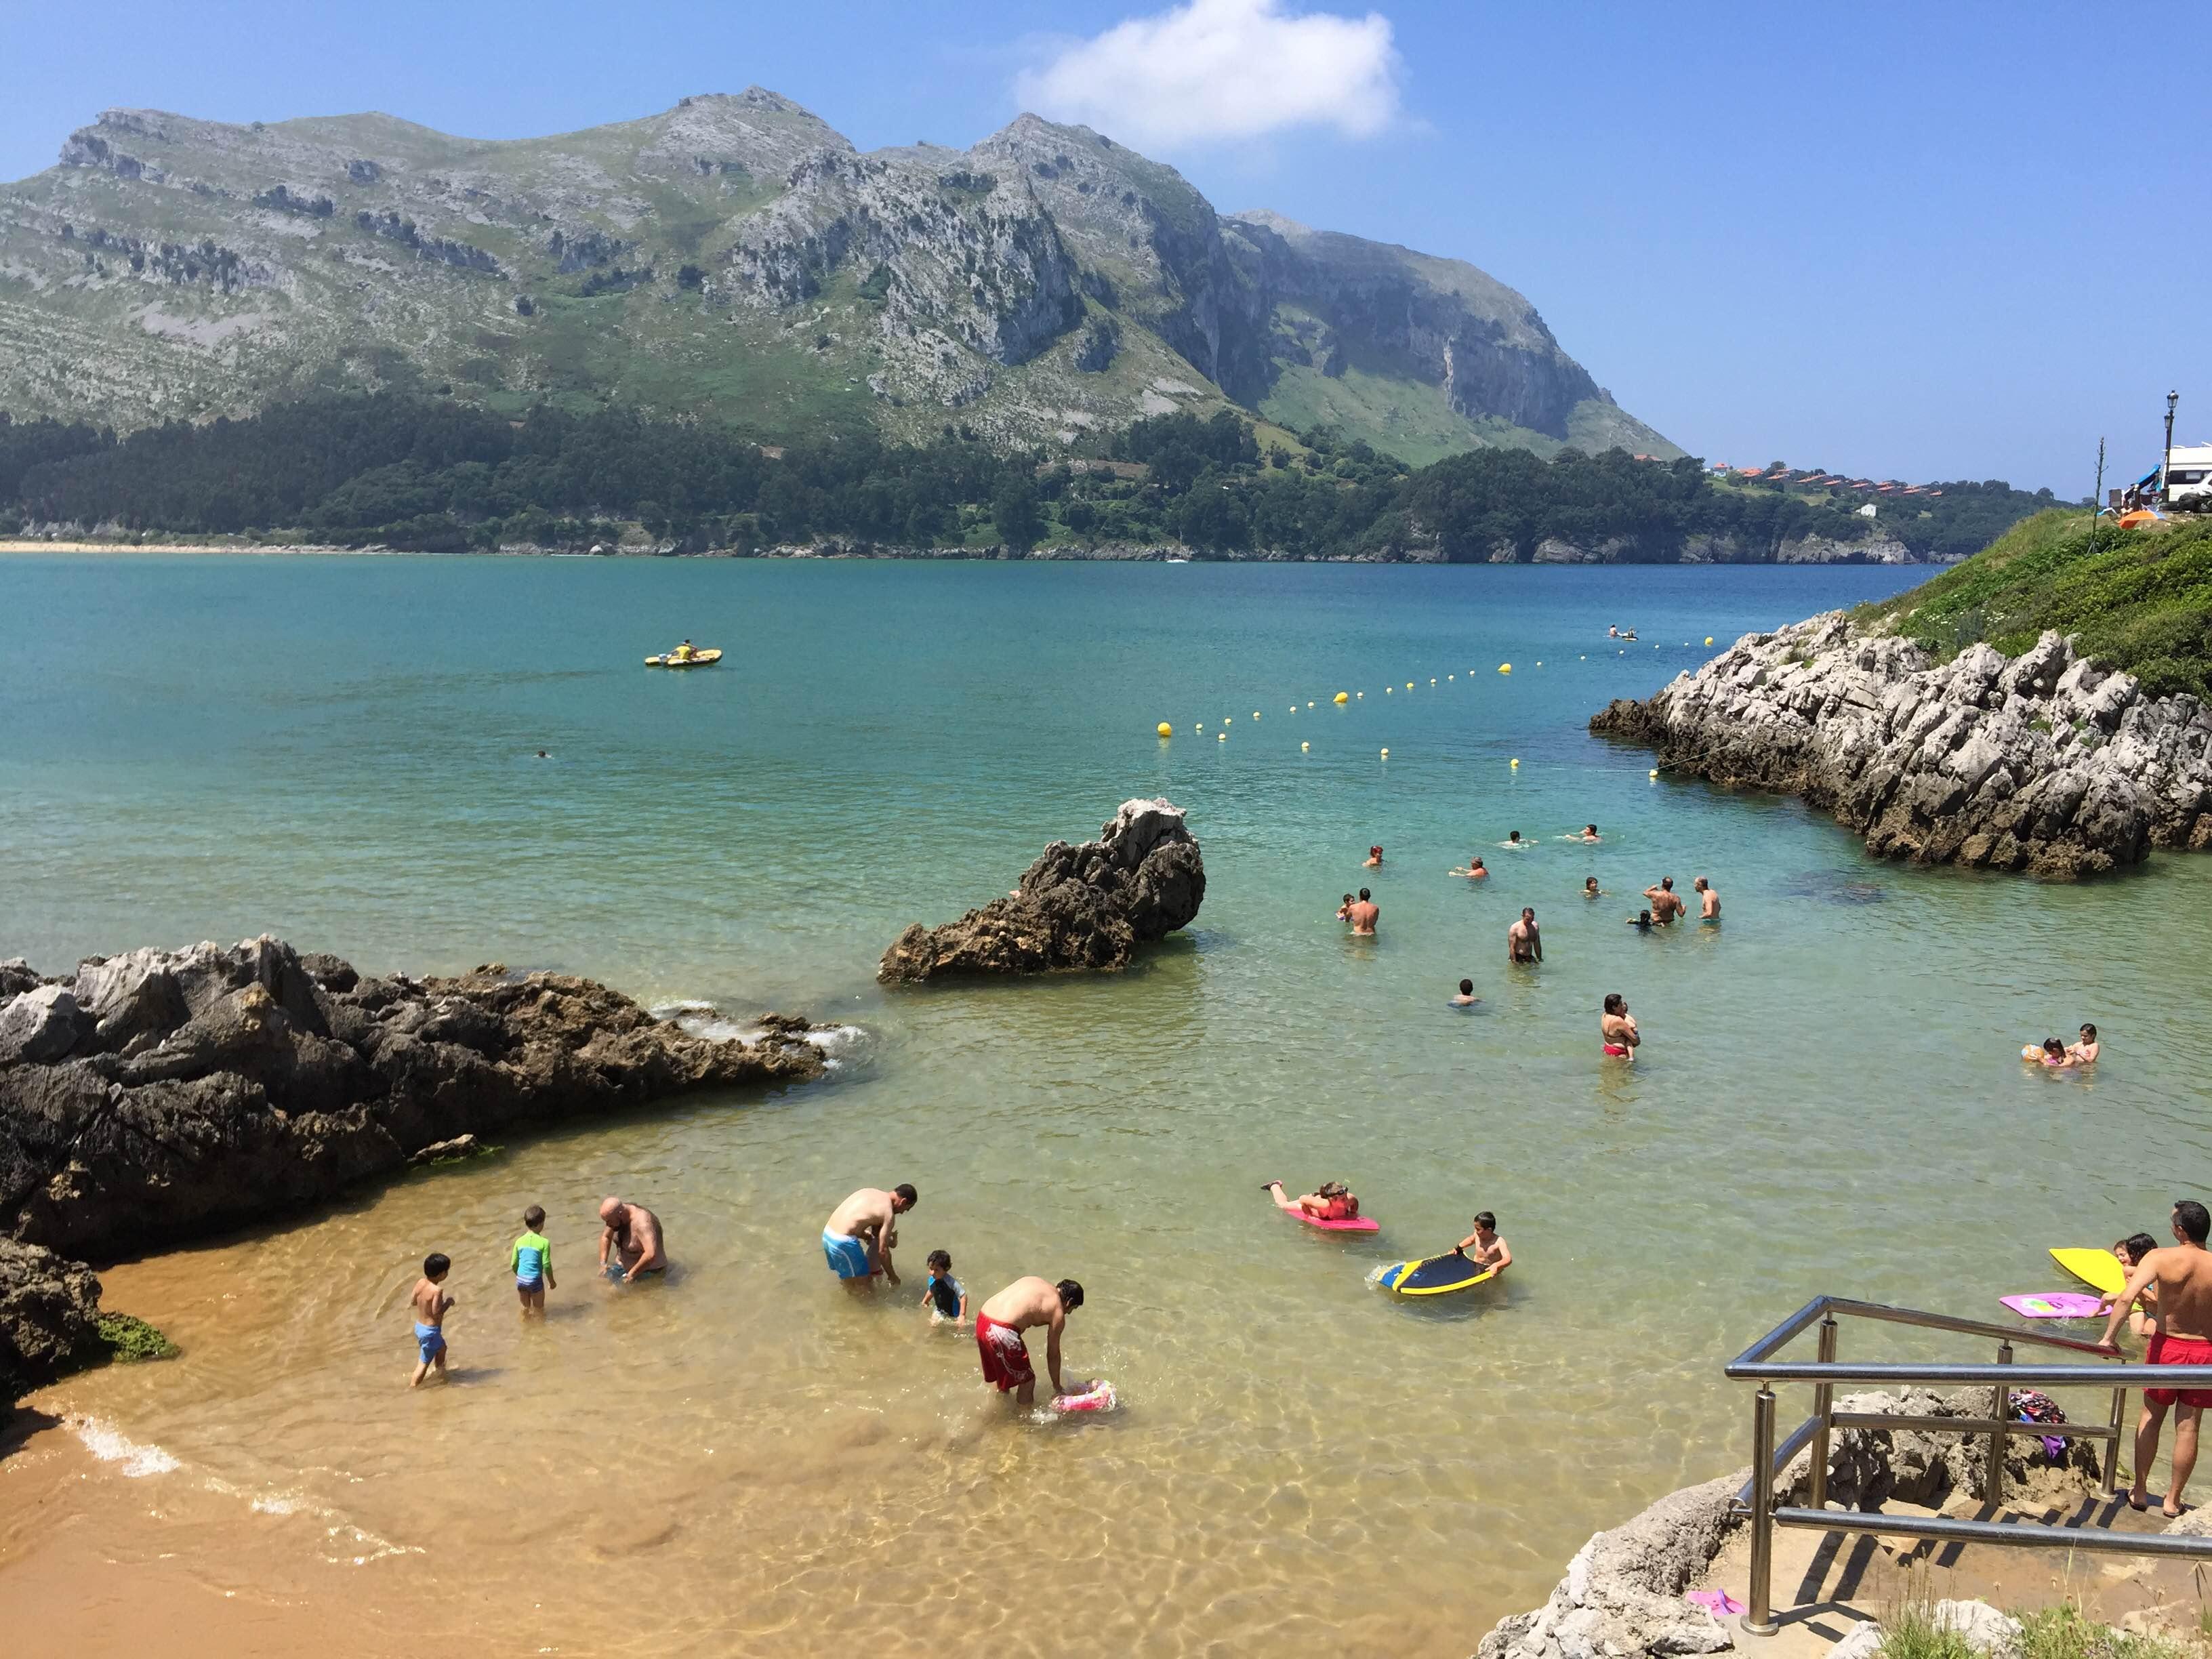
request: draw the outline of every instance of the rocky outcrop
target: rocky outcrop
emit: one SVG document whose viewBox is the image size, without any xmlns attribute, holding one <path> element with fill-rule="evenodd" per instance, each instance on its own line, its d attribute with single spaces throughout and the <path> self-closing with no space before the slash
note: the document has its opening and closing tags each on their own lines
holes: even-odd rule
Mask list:
<svg viewBox="0 0 2212 1659">
<path fill-rule="evenodd" d="M 2156 845 L 2200 850 L 2212 845 L 2212 710 L 2189 696 L 2145 697 L 2133 678 L 2076 656 L 2069 641 L 2049 632 L 2014 659 L 1979 643 L 1944 664 L 1908 640 L 1861 634 L 1838 611 L 1769 634 L 1745 635 L 1730 650 L 1642 702 L 1618 700 L 1590 721 L 1591 731 L 1650 746 L 1668 767 L 1720 783 L 1799 794 L 1861 834 L 1876 855 L 2074 878 L 2135 866 Z"/>
<path fill-rule="evenodd" d="M 1042 973 L 1076 969 L 1117 970 L 1129 966 L 1138 945 L 1158 939 L 1194 921 L 1204 899 L 1205 877 L 1199 844 L 1186 826 L 1184 811 L 1163 799 L 1126 801 L 1097 840 L 1077 846 L 1056 841 L 1024 872 L 1015 892 L 936 928 L 911 926 L 884 951 L 878 973 L 884 982 L 920 982 L 951 976 Z"/>
<path fill-rule="evenodd" d="M 1622 1527 L 1596 1534 L 1577 1553 L 1543 1607 L 1505 1618 L 1480 1641 L 1477 1659 L 1665 1659 L 1735 1648 L 1735 1621 L 1713 1617 L 1684 1601 L 1685 1592 L 1699 1583 L 1742 1521 L 1735 1502 L 1751 1474 L 1747 1469 L 1665 1496 Z M 1848 1429 L 1832 1436 L 1827 1500 L 1840 1508 L 1874 1510 L 1892 1499 L 1936 1508 L 1957 1494 L 1980 1498 L 1985 1442 L 1911 1431 Z M 2007 1449 L 2008 1492 L 2030 1483 L 2055 1492 L 2095 1481 L 2099 1470 L 2091 1442 L 2070 1439 L 2055 1459 L 2035 1437 L 2015 1437 Z M 1930 1417 L 1981 1417 L 1990 1407 L 1987 1390 L 1962 1390 L 1947 1395 L 1912 1389 L 1901 1395 L 1864 1394 L 1837 1400 L 1838 1412 Z M 1809 1501 L 1810 1450 L 1802 1453 L 1776 1480 L 1777 1501 L 1801 1504 Z"/>
<path fill-rule="evenodd" d="M 88 960 L 70 982 L 49 981 L 0 1004 L 0 1030 L 36 1029 L 39 1048 L 0 1062 L 0 1237 L 100 1259 L 173 1243 L 227 1225 L 267 1221 L 325 1200 L 354 1183 L 404 1169 L 412 1153 L 440 1141 L 630 1109 L 660 1097 L 708 1087 L 770 1087 L 819 1077 L 825 1063 L 802 1022 L 769 1017 L 757 1042 L 716 1041 L 691 1036 L 600 984 L 566 975 L 482 971 L 454 979 L 363 978 L 337 957 L 307 956 L 268 936 L 225 950 L 209 945 Z"/>
<path fill-rule="evenodd" d="M 82 1264 L 67 1261 L 46 1248 L 0 1237 L 0 1407 L 30 1389 L 49 1381 L 76 1364 L 94 1344 L 100 1287 L 98 1279 Z"/>
</svg>

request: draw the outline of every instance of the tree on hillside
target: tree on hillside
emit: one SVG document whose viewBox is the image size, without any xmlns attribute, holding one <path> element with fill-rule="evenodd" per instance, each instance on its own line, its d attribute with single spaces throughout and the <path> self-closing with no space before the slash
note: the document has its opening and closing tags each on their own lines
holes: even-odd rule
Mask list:
<svg viewBox="0 0 2212 1659">
<path fill-rule="evenodd" d="M 1010 473 L 1000 483 L 992 497 L 992 516 L 997 534 L 1007 546 L 1024 552 L 1034 546 L 1045 526 L 1039 508 L 1038 495 L 1033 480 L 1018 473 Z"/>
</svg>

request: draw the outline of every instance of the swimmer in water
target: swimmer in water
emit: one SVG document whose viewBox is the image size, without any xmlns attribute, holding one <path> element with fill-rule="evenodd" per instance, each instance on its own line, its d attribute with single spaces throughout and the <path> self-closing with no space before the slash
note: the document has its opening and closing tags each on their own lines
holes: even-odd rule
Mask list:
<svg viewBox="0 0 2212 1659">
<path fill-rule="evenodd" d="M 1464 869 L 1454 868 L 1449 872 L 1454 876 L 1463 877 L 1474 880 L 1486 879 L 1489 874 L 1480 857 L 1471 857 L 1469 866 Z"/>
<path fill-rule="evenodd" d="M 1626 1059 L 1632 1063 L 1641 1040 L 1635 1019 L 1629 1014 L 1624 995 L 1617 992 L 1605 995 L 1600 1024 L 1602 1053 L 1607 1057 Z"/>
<path fill-rule="evenodd" d="M 1465 1007 L 1477 1005 L 1482 1000 L 1473 994 L 1473 986 L 1471 979 L 1463 978 L 1459 983 L 1458 992 L 1450 999 L 1450 1006 L 1456 1007 Z"/>
<path fill-rule="evenodd" d="M 1541 963 L 1543 954 L 1540 933 L 1534 908 L 1524 907 L 1518 920 L 1510 927 L 1508 935 L 1509 963 L 1516 965 Z"/>
<path fill-rule="evenodd" d="M 1639 912 L 1637 915 L 1626 918 L 1626 925 L 1645 933 L 1650 932 L 1655 925 L 1652 912 L 1648 908 Z"/>
<path fill-rule="evenodd" d="M 2096 1027 L 2094 1024 L 2085 1023 L 2080 1028 L 2080 1042 L 2069 1047 L 2069 1051 L 2079 1063 L 2085 1066 L 2095 1063 L 2101 1051 Z"/>
<path fill-rule="evenodd" d="M 2153 1332 L 2158 1287 L 2154 1280 L 2136 1300 L 2130 1311 L 2128 1323 L 2132 1333 L 2140 1338 L 2147 1336 Z M 2151 1250 L 2158 1248 L 2155 1239 L 2148 1234 L 2139 1233 L 2115 1243 L 2111 1251 L 2125 1269 L 2132 1271 Z"/>
<path fill-rule="evenodd" d="M 1601 840 L 1596 823 L 1587 823 L 1580 837 L 1581 841 L 1586 843 L 1598 843 Z"/>
<path fill-rule="evenodd" d="M 1454 1254 L 1460 1255 L 1479 1267 L 1488 1267 L 1492 1279 L 1501 1274 L 1513 1260 L 1510 1247 L 1496 1230 L 1496 1217 L 1486 1210 L 1474 1218 L 1474 1231 L 1455 1248 Z"/>
<path fill-rule="evenodd" d="M 1281 1182 L 1272 1180 L 1262 1183 L 1278 1208 L 1290 1213 L 1300 1214 L 1316 1220 L 1332 1221 L 1356 1219 L 1359 1212 L 1359 1201 L 1340 1181 L 1324 1181 L 1315 1193 L 1304 1194 L 1294 1200 L 1286 1196 Z"/>
<path fill-rule="evenodd" d="M 1693 880 L 1693 890 L 1700 896 L 1701 921 L 1706 922 L 1717 922 L 1721 916 L 1720 901 L 1717 890 L 1711 886 L 1706 878 L 1699 876 Z"/>
<path fill-rule="evenodd" d="M 1380 909 L 1371 900 L 1369 890 L 1364 887 L 1359 891 L 1357 901 L 1351 906 L 1346 917 L 1354 936 L 1375 936 Z"/>
<path fill-rule="evenodd" d="M 1516 830 L 1510 830 L 1506 845 L 1510 848 L 1520 849 L 1524 846 L 1520 831 Z"/>
<path fill-rule="evenodd" d="M 1383 862 L 1383 848 L 1380 844 L 1370 846 L 1368 856 L 1362 867 L 1379 867 Z"/>
<path fill-rule="evenodd" d="M 536 752 L 535 757 L 540 759 L 550 758 L 548 751 L 542 749 Z"/>
<path fill-rule="evenodd" d="M 2043 1042 L 2039 1063 L 2048 1069 L 2067 1069 L 2077 1066 L 2081 1063 L 2057 1036 L 2051 1036 Z"/>
<path fill-rule="evenodd" d="M 1595 875 L 1586 878 L 1583 895 L 1588 899 L 1596 899 L 1605 896 Z"/>
</svg>

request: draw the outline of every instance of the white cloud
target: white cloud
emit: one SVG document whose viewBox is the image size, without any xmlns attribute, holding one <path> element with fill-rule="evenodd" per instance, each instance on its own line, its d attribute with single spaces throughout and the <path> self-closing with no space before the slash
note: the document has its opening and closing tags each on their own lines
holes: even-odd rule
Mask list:
<svg viewBox="0 0 2212 1659">
<path fill-rule="evenodd" d="M 1050 60 L 1018 76 L 1015 88 L 1024 106 L 1048 117 L 1087 124 L 1136 146 L 1251 139 L 1299 125 L 1324 125 L 1356 138 L 1381 131 L 1398 112 L 1400 64 L 1389 21 L 1376 12 L 1356 19 L 1325 13 L 1294 13 L 1280 0 L 1189 0 L 1163 13 L 1128 20 L 1093 38 L 1061 44 Z"/>
</svg>

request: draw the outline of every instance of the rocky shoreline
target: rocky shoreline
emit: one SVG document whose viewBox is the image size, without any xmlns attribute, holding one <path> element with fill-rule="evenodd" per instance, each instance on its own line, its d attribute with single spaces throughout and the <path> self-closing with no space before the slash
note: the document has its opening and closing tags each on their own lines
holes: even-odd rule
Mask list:
<svg viewBox="0 0 2212 1659">
<path fill-rule="evenodd" d="M 1684 673 L 1646 701 L 1617 700 L 1589 721 L 1590 731 L 1654 749 L 1665 767 L 1722 784 L 1799 795 L 1864 836 L 1868 850 L 1880 856 L 2074 879 L 2136 866 L 2155 848 L 2212 848 L 2212 711 L 2193 696 L 2146 697 L 2133 678 L 2077 656 L 2070 641 L 2048 631 L 2016 659 L 1977 643 L 1944 664 L 1909 640 L 1863 633 L 1836 611 L 1771 633 L 1748 635 L 1694 673 Z"/>
<path fill-rule="evenodd" d="M 1594 1534 L 1576 1555 L 1544 1606 L 1504 1618 L 1481 1639 L 1475 1659 L 1668 1659 L 1730 1650 L 1739 1646 L 1736 1623 L 1686 1601 L 1686 1592 L 1706 1585 L 1716 1562 L 1745 1522 L 1735 1500 L 1752 1476 L 1749 1468 L 1668 1494 L 1622 1526 Z M 1893 1502 L 1937 1509 L 1956 1497 L 1979 1500 L 1984 1492 L 1984 1441 L 1955 1435 L 1869 1428 L 1838 1430 L 1831 1441 L 1826 1499 L 1836 1509 L 1875 1511 Z M 2033 1437 L 2014 1437 L 2006 1451 L 2006 1495 L 2015 1502 L 2027 1496 L 2067 1507 L 2096 1489 L 2100 1468 L 2093 1442 L 2072 1438 L 2055 1458 Z M 1889 1416 L 1981 1418 L 1990 1407 L 1987 1389 L 1964 1389 L 1942 1395 L 1925 1390 L 1850 1395 L 1835 1401 L 1837 1411 Z M 1802 1451 L 1774 1481 L 1777 1504 L 1809 1504 L 1811 1451 Z M 2187 1516 L 2168 1530 L 2191 1530 Z M 1742 1583 L 1711 1586 L 1741 1594 Z"/>
<path fill-rule="evenodd" d="M 365 977 L 335 956 L 307 955 L 267 935 L 224 951 L 212 945 L 88 959 L 72 976 L 42 977 L 20 959 L 0 963 L 0 1399 L 52 1376 L 88 1349 L 97 1310 L 98 1279 L 79 1258 L 111 1259 L 302 1212 L 356 1184 L 394 1173 L 442 1143 L 632 1109 L 669 1096 L 709 1088 L 772 1088 L 817 1079 L 826 1066 L 806 1021 L 767 1014 L 752 1042 L 696 1037 L 598 982 L 557 974 L 512 975 L 495 965 L 456 978 Z"/>
</svg>

